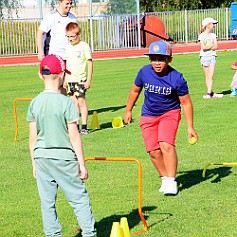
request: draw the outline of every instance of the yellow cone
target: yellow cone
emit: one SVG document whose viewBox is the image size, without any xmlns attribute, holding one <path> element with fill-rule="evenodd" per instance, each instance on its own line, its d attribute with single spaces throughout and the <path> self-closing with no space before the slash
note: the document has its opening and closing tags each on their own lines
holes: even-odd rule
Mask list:
<svg viewBox="0 0 237 237">
<path fill-rule="evenodd" d="M 122 217 L 120 220 L 120 227 L 122 228 L 124 235 L 124 237 L 131 237 L 130 233 L 129 228 L 128 222 L 126 217 Z"/>
<path fill-rule="evenodd" d="M 121 117 L 116 117 L 112 119 L 112 127 L 115 128 L 120 128 L 124 126 L 123 121 Z"/>
<path fill-rule="evenodd" d="M 123 231 L 121 227 L 120 228 L 120 223 L 118 222 L 113 222 L 112 228 L 111 231 L 110 237 L 125 237 L 123 233 Z"/>
<path fill-rule="evenodd" d="M 99 125 L 98 115 L 96 111 L 94 111 L 92 116 L 91 129 L 93 130 L 100 129 L 100 123 Z"/>
</svg>

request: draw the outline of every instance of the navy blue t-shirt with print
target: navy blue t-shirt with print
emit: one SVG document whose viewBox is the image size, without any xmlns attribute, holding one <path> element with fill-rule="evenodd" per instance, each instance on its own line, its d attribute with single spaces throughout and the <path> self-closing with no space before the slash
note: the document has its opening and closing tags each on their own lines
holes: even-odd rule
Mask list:
<svg viewBox="0 0 237 237">
<path fill-rule="evenodd" d="M 183 96 L 189 93 L 188 88 L 187 82 L 184 78 L 182 74 L 173 68 L 168 65 L 168 74 L 163 76 L 159 76 L 154 70 L 151 65 L 146 65 L 140 69 L 134 82 L 136 86 L 144 88 L 144 102 L 142 108 L 142 116 L 158 116 L 163 114 L 168 111 L 180 108 L 180 102 L 178 96 Z"/>
</svg>

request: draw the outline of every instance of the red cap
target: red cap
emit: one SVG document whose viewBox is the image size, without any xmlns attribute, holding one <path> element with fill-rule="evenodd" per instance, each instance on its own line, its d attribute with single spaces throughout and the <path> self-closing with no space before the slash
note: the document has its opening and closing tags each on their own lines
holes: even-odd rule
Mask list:
<svg viewBox="0 0 237 237">
<path fill-rule="evenodd" d="M 66 65 L 64 61 L 60 56 L 51 54 L 52 55 L 46 55 L 48 56 L 44 57 L 40 64 L 40 72 L 42 75 L 57 74 L 58 74 L 62 72 L 67 72 L 65 73 L 71 74 L 71 72 L 66 69 Z M 42 70 L 44 66 L 47 66 L 48 69 L 44 70 Z"/>
</svg>

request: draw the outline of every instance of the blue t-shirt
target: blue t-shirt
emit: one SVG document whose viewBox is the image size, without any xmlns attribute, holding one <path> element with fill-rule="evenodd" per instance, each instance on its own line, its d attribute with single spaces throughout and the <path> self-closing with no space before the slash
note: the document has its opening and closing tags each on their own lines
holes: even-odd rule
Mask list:
<svg viewBox="0 0 237 237">
<path fill-rule="evenodd" d="M 180 108 L 180 102 L 178 96 L 183 96 L 189 93 L 188 88 L 187 81 L 183 77 L 181 73 L 169 66 L 168 67 L 168 71 L 167 75 L 159 76 L 154 70 L 151 65 L 146 65 L 140 69 L 134 83 L 136 86 L 144 88 L 144 102 L 142 108 L 142 116 L 158 116 L 163 114 L 171 110 L 178 109 Z"/>
</svg>

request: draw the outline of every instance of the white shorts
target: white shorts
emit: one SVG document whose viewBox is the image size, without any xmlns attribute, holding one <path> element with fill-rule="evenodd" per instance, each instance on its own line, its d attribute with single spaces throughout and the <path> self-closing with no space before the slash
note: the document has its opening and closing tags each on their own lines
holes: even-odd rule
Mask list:
<svg viewBox="0 0 237 237">
<path fill-rule="evenodd" d="M 200 62 L 202 66 L 206 66 L 206 67 L 212 64 L 213 65 L 217 64 L 216 63 L 216 56 L 200 56 Z"/>
</svg>

